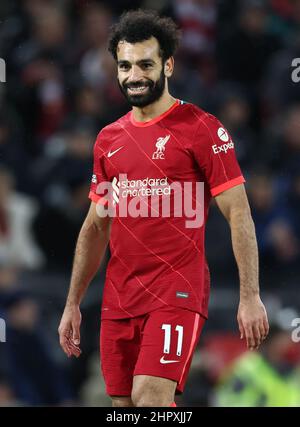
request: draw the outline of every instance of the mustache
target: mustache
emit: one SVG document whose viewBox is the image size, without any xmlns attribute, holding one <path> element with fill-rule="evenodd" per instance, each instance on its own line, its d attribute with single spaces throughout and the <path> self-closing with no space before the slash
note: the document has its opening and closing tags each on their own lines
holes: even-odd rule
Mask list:
<svg viewBox="0 0 300 427">
<path fill-rule="evenodd" d="M 126 89 L 134 88 L 142 86 L 151 87 L 153 86 L 153 82 L 145 81 L 139 81 L 137 82 L 123 83 L 123 87 Z"/>
</svg>

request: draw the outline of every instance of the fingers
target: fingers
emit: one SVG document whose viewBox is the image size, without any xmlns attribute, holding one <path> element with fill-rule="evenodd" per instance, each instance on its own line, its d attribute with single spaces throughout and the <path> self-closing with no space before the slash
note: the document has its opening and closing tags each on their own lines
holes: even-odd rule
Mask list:
<svg viewBox="0 0 300 427">
<path fill-rule="evenodd" d="M 260 325 L 261 324 L 257 323 L 252 326 L 253 333 L 255 344 L 255 349 L 258 349 L 260 345 L 263 340 L 263 334 L 261 334 Z"/>
<path fill-rule="evenodd" d="M 269 325 L 268 320 L 266 315 L 264 315 L 262 319 L 259 322 L 259 328 L 262 341 L 265 340 L 269 332 Z"/>
<path fill-rule="evenodd" d="M 241 335 L 241 338 L 246 338 L 247 347 L 251 350 L 258 349 L 263 341 L 267 336 L 269 332 L 269 327 L 266 310 L 261 300 L 252 302 L 254 301 L 240 303 L 238 314 L 237 318 Z"/>
<path fill-rule="evenodd" d="M 261 327 L 260 323 L 257 322 L 253 324 L 249 324 L 246 328 L 245 326 L 246 333 L 246 337 L 247 347 L 251 350 L 258 349 L 262 342 L 264 338 L 264 328 Z"/>
<path fill-rule="evenodd" d="M 245 331 L 242 323 L 240 319 L 238 317 L 238 323 L 240 334 L 240 339 L 243 339 L 245 336 Z"/>
<path fill-rule="evenodd" d="M 252 329 L 253 328 L 249 325 L 245 327 L 245 335 L 247 346 L 250 350 L 253 350 L 255 347 L 255 342 L 254 335 Z"/>
<path fill-rule="evenodd" d="M 72 352 L 72 353 L 75 357 L 79 357 L 81 353 L 81 349 L 79 348 L 80 340 L 80 324 L 75 322 L 73 322 L 72 325 L 72 335 L 70 340 L 70 344 Z"/>
<path fill-rule="evenodd" d="M 267 315 L 265 315 L 263 321 L 264 328 L 265 332 L 265 339 L 269 333 L 269 324 L 268 320 Z"/>
<path fill-rule="evenodd" d="M 73 322 L 72 327 L 72 340 L 74 345 L 77 346 L 80 344 L 80 325 L 77 323 Z"/>
<path fill-rule="evenodd" d="M 68 331 L 64 330 L 66 331 L 59 331 L 60 343 L 61 346 L 66 355 L 69 357 L 71 356 L 71 351 L 69 343 L 69 335 Z"/>
<path fill-rule="evenodd" d="M 246 338 L 247 346 L 250 350 L 258 349 L 261 344 L 266 337 L 267 337 L 269 330 L 269 326 L 266 318 L 264 322 L 263 319 L 261 321 L 253 323 L 254 324 L 249 324 L 243 328 L 245 331 L 244 337 Z"/>
<path fill-rule="evenodd" d="M 60 344 L 63 350 L 68 357 L 74 356 L 78 358 L 79 357 L 81 353 L 81 349 L 75 344 L 75 341 L 80 343 L 80 338 L 78 338 L 78 333 L 77 335 L 73 333 L 73 330 L 69 329 L 61 329 L 60 331 L 59 329 Z M 72 338 L 75 337 L 75 339 Z"/>
<path fill-rule="evenodd" d="M 72 340 L 70 340 L 70 344 L 69 346 L 71 353 L 71 355 L 75 356 L 77 358 L 79 357 L 81 353 L 81 349 L 77 346 L 73 344 Z"/>
<path fill-rule="evenodd" d="M 70 356 L 68 357 L 74 356 L 77 358 L 79 357 L 81 353 L 81 349 L 75 344 L 73 339 L 74 333 L 72 328 L 69 332 L 68 341 L 68 348 L 70 352 Z"/>
<path fill-rule="evenodd" d="M 263 322 L 260 322 L 259 325 L 259 329 L 261 338 L 261 342 L 266 338 L 267 334 L 266 330 L 265 329 Z"/>
</svg>

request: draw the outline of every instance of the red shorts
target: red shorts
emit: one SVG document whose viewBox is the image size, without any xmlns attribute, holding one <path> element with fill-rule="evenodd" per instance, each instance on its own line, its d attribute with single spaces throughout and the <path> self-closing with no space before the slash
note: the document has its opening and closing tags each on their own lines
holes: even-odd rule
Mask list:
<svg viewBox="0 0 300 427">
<path fill-rule="evenodd" d="M 200 336 L 201 331 L 206 319 L 197 313 L 180 308 L 168 306 L 135 318 L 113 320 L 107 319 L 102 320 L 101 325 L 100 344 L 101 366 L 106 386 L 107 394 L 113 396 L 131 396 L 134 375 L 146 375 L 166 378 L 177 382 L 177 392 L 182 392 L 187 378 L 194 351 Z"/>
</svg>

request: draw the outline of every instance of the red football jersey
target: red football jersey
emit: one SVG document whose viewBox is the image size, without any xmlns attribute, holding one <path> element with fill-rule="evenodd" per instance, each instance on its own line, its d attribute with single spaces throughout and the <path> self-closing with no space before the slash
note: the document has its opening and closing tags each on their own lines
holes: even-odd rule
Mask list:
<svg viewBox="0 0 300 427">
<path fill-rule="evenodd" d="M 234 151 L 234 143 L 224 127 L 216 118 L 194 105 L 177 100 L 170 109 L 158 117 L 146 122 L 136 122 L 131 111 L 115 122 L 102 129 L 97 138 L 94 148 L 94 168 L 91 189 L 89 196 L 92 201 L 104 204 L 110 200 L 115 212 L 112 222 L 110 241 L 111 258 L 107 268 L 102 307 L 102 318 L 111 319 L 134 317 L 141 315 L 163 306 L 176 306 L 197 312 L 207 317 L 210 282 L 204 247 L 205 224 L 211 197 L 244 182 Z M 187 226 L 187 219 L 193 218 L 188 209 L 181 207 L 184 204 L 202 208 L 202 221 L 195 226 Z M 175 190 L 171 189 L 174 183 L 183 190 L 180 197 L 175 203 Z M 112 192 L 105 195 L 102 186 L 106 182 L 112 183 Z M 162 205 L 168 198 L 169 209 L 163 210 Z M 128 214 L 122 208 L 128 206 Z M 202 191 L 203 200 L 199 195 Z M 202 183 L 198 188 L 196 183 Z"/>
</svg>

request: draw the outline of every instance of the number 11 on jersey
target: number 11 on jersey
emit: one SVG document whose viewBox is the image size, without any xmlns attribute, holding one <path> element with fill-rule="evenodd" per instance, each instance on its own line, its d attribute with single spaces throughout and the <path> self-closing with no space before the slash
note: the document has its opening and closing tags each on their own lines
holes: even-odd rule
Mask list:
<svg viewBox="0 0 300 427">
<path fill-rule="evenodd" d="M 170 353 L 171 339 L 171 324 L 163 324 L 161 328 L 165 331 L 164 344 L 164 351 L 165 355 Z M 175 329 L 177 333 L 177 349 L 176 354 L 177 356 L 181 356 L 183 340 L 183 326 L 179 325 L 177 325 Z"/>
</svg>

